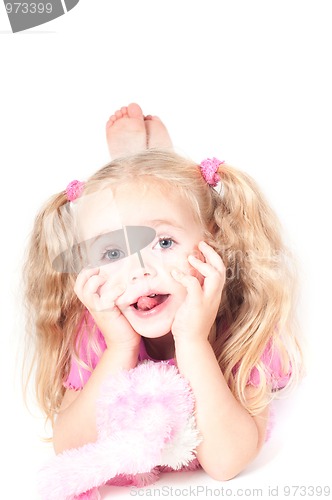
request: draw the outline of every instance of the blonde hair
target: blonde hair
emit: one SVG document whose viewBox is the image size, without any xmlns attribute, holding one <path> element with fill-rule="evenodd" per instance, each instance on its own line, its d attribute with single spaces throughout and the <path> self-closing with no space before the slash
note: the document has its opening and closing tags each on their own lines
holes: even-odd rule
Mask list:
<svg viewBox="0 0 332 500">
<path fill-rule="evenodd" d="M 261 411 L 275 395 L 261 358 L 264 350 L 277 351 L 285 374 L 292 371 L 287 387 L 296 381 L 301 371 L 301 352 L 297 338 L 294 310 L 294 285 L 296 281 L 291 255 L 282 241 L 279 222 L 255 183 L 249 176 L 226 164 L 220 165 L 221 186 L 219 192 L 205 182 L 196 163 L 169 151 L 149 150 L 139 154 L 115 160 L 100 169 L 85 184 L 83 196 L 107 186 L 130 182 L 136 184 L 155 183 L 157 188 L 185 198 L 204 230 L 205 239 L 221 256 L 226 267 L 226 281 L 216 320 L 209 337 L 220 367 L 233 394 L 253 416 Z M 73 219 L 66 195 L 62 192 L 51 199 L 37 216 L 32 234 L 24 271 L 26 286 L 26 302 L 28 310 L 28 330 L 35 336 L 36 347 L 33 363 L 36 367 L 35 381 L 38 401 L 48 417 L 52 419 L 58 410 L 65 390 L 62 384 L 69 372 L 71 356 L 77 356 L 77 337 L 80 323 L 86 320 L 85 310 L 73 291 L 75 278 L 74 273 L 60 273 L 54 270 L 50 256 L 72 242 Z M 258 370 L 260 383 L 255 395 L 249 402 L 244 394 L 253 367 Z"/>
</svg>

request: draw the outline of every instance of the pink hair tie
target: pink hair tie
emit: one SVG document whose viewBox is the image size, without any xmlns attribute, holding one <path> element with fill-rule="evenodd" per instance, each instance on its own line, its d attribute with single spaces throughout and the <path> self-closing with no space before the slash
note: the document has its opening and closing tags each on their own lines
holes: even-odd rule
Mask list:
<svg viewBox="0 0 332 500">
<path fill-rule="evenodd" d="M 216 158 L 208 159 L 210 158 L 203 160 L 200 165 L 201 172 L 205 180 L 210 186 L 215 187 L 220 180 L 220 176 L 217 172 L 220 165 L 224 163 L 224 161 L 221 161 Z"/>
<path fill-rule="evenodd" d="M 66 194 L 68 201 L 75 201 L 81 194 L 83 190 L 84 186 L 84 182 L 83 182 L 76 180 L 72 180 L 68 185 L 66 189 Z"/>
</svg>

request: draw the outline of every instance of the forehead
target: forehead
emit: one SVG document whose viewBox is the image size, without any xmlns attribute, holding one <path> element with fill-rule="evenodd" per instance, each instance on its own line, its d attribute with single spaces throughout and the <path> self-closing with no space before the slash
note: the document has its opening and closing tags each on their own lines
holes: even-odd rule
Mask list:
<svg viewBox="0 0 332 500">
<path fill-rule="evenodd" d="M 76 207 L 80 231 L 84 238 L 90 238 L 107 231 L 112 231 L 120 228 L 125 225 L 135 225 L 154 226 L 157 221 L 164 221 L 171 225 L 177 225 L 184 228 L 189 228 L 193 225 L 197 225 L 195 215 L 191 206 L 182 196 L 173 189 L 160 188 L 153 183 L 138 182 L 137 184 L 130 183 L 107 187 L 99 191 L 82 197 Z"/>
</svg>

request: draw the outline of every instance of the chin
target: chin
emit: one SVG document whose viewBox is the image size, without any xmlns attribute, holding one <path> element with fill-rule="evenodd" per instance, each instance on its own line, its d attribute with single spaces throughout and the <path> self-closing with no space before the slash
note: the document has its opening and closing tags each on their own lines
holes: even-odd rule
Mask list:
<svg viewBox="0 0 332 500">
<path fill-rule="evenodd" d="M 128 315 L 127 318 L 133 329 L 140 335 L 147 338 L 156 338 L 164 336 L 171 331 L 174 318 L 162 318 L 164 319 L 150 318 L 149 320 L 139 319 L 136 317 L 133 318 L 132 315 Z"/>
<path fill-rule="evenodd" d="M 140 325 L 135 327 L 135 325 L 131 325 L 137 333 L 142 336 L 146 338 L 150 338 L 152 339 L 162 337 L 170 333 L 171 329 L 171 324 L 167 327 L 163 328 L 156 328 L 145 326 Z"/>
</svg>

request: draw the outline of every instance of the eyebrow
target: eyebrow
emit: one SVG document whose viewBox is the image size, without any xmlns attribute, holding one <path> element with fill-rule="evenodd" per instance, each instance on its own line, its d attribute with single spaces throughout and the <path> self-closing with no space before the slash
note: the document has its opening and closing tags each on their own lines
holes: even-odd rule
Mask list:
<svg viewBox="0 0 332 500">
<path fill-rule="evenodd" d="M 155 228 L 163 225 L 172 226 L 172 228 L 178 229 L 184 231 L 186 230 L 186 228 L 178 224 L 178 222 L 174 220 L 155 219 L 153 220 L 146 221 L 146 225 Z"/>
<path fill-rule="evenodd" d="M 94 237 L 88 239 L 84 241 L 84 243 L 89 242 L 91 246 L 93 245 L 104 236 L 110 235 L 111 234 L 115 232 L 119 232 L 123 230 L 123 228 L 120 228 L 118 229 L 110 231 L 108 230 L 103 231 Z M 113 235 L 114 237 L 114 234 Z"/>
<path fill-rule="evenodd" d="M 170 226 L 175 229 L 182 231 L 186 231 L 186 228 L 178 224 L 177 221 L 169 219 L 170 220 L 162 219 L 152 219 L 154 220 L 145 221 L 143 225 L 142 223 L 140 226 L 151 227 L 155 229 L 160 226 L 167 225 L 165 226 Z M 95 244 L 98 240 L 104 236 L 114 232 L 123 230 L 123 227 L 122 227 L 112 231 L 106 231 L 108 230 L 103 231 L 94 237 L 90 238 L 84 242 L 89 241 L 90 245 L 91 246 Z"/>
</svg>

